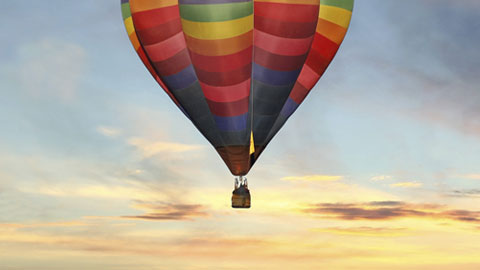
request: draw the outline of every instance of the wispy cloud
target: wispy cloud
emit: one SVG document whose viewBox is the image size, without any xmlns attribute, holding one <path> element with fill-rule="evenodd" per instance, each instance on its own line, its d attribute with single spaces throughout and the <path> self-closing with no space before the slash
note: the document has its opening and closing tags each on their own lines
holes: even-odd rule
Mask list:
<svg viewBox="0 0 480 270">
<path fill-rule="evenodd" d="M 326 203 L 313 205 L 303 210 L 303 212 L 327 218 L 331 218 L 343 220 L 390 220 L 404 218 L 421 218 L 444 219 L 468 222 L 480 223 L 480 211 L 474 211 L 453 209 L 449 209 L 442 205 L 430 204 L 410 204 L 405 202 L 385 201 L 381 202 L 355 203 L 350 204 L 344 203 Z"/>
<path fill-rule="evenodd" d="M 65 221 L 63 222 L 56 222 L 34 223 L 24 223 L 20 224 L 16 223 L 0 223 L 0 229 L 13 229 L 32 228 L 41 228 L 43 227 L 48 228 L 69 227 L 81 227 L 90 225 L 86 223 L 81 221 Z"/>
<path fill-rule="evenodd" d="M 377 237 L 379 236 L 384 237 L 388 237 L 403 236 L 409 233 L 407 228 L 378 227 L 361 226 L 363 227 L 339 227 L 317 228 L 311 230 L 317 232 L 336 234 L 341 235 L 364 236 L 370 236 Z"/>
<path fill-rule="evenodd" d="M 131 138 L 130 138 L 127 143 L 137 148 L 142 154 L 144 158 L 149 158 L 158 154 L 163 153 L 181 153 L 201 150 L 205 146 L 200 145 L 183 144 L 179 143 L 159 141 L 152 141 L 141 138 Z"/>
<path fill-rule="evenodd" d="M 470 189 L 466 190 L 453 190 L 452 192 L 448 193 L 448 196 L 454 197 L 465 198 L 473 198 L 480 197 L 480 189 Z"/>
<path fill-rule="evenodd" d="M 344 179 L 344 176 L 334 175 L 306 175 L 304 176 L 293 176 L 283 177 L 282 180 L 287 181 L 338 181 Z"/>
<path fill-rule="evenodd" d="M 116 137 L 121 134 L 121 131 L 119 129 L 111 127 L 104 126 L 100 126 L 96 128 L 97 132 L 107 137 L 111 137 L 112 138 Z"/>
<path fill-rule="evenodd" d="M 142 210 L 146 210 L 148 213 L 140 215 L 128 216 L 123 216 L 120 218 L 133 219 L 151 220 L 162 221 L 174 221 L 192 220 L 195 218 L 208 216 L 204 206 L 197 204 L 179 204 L 159 202 L 151 202 L 137 201 L 134 207 Z"/>
<path fill-rule="evenodd" d="M 470 174 L 456 175 L 455 177 L 461 178 L 463 179 L 480 180 L 480 174 L 476 174 L 476 173 L 474 174 Z"/>
<path fill-rule="evenodd" d="M 374 176 L 369 179 L 372 181 L 380 181 L 391 180 L 393 177 L 389 175 L 376 175 L 378 176 Z"/>
<path fill-rule="evenodd" d="M 414 181 L 410 182 L 400 182 L 392 184 L 389 186 L 396 188 L 415 188 L 422 187 L 423 185 L 422 183 Z"/>
</svg>

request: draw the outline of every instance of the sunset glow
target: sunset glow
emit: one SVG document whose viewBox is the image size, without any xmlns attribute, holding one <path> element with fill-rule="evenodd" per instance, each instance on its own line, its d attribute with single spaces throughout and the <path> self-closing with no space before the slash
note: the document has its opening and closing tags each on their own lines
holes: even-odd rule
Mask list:
<svg viewBox="0 0 480 270">
<path fill-rule="evenodd" d="M 247 176 L 252 198 L 252 207 L 247 210 L 233 210 L 230 201 L 234 178 L 215 151 L 156 84 L 133 50 L 124 29 L 118 1 L 60 1 L 6 0 L 0 21 L 3 26 L 0 62 L 0 270 L 132 270 L 224 270 L 315 269 L 350 270 L 480 270 L 480 66 L 480 1 L 414 0 L 398 1 L 356 0 L 349 32 L 335 59 L 313 91 L 272 141 Z"/>
</svg>

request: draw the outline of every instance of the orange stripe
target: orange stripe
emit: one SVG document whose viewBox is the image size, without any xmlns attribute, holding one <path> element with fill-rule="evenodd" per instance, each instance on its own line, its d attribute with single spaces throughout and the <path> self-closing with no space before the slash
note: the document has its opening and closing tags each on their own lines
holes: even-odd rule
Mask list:
<svg viewBox="0 0 480 270">
<path fill-rule="evenodd" d="M 140 44 L 137 36 L 135 32 L 134 32 L 130 35 L 129 36 L 130 40 L 135 50 L 137 50 L 140 46 Z"/>
<path fill-rule="evenodd" d="M 346 34 L 347 30 L 347 29 L 326 20 L 319 18 L 316 32 L 324 36 L 337 44 L 340 44 L 343 40 Z"/>
<path fill-rule="evenodd" d="M 233 38 L 213 40 L 204 40 L 195 38 L 185 35 L 186 42 L 189 49 L 194 52 L 201 55 L 208 56 L 219 56 L 233 54 L 246 49 L 247 48 L 252 45 L 253 39 L 253 30 L 246 33 Z"/>
<path fill-rule="evenodd" d="M 131 12 L 134 13 L 148 10 L 166 7 L 171 6 L 178 5 L 178 0 L 130 0 L 130 4 Z"/>
</svg>

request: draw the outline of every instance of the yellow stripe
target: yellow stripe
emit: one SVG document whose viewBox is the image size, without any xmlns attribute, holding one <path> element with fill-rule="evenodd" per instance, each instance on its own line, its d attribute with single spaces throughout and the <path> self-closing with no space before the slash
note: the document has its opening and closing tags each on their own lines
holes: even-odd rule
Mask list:
<svg viewBox="0 0 480 270">
<path fill-rule="evenodd" d="M 254 141 L 253 132 L 251 132 L 251 139 L 250 146 L 250 150 L 249 154 L 251 155 L 251 154 L 255 153 Z"/>
<path fill-rule="evenodd" d="M 128 35 L 130 35 L 134 32 L 135 32 L 134 26 L 133 22 L 132 17 L 129 17 L 125 19 L 124 22 Z"/>
<path fill-rule="evenodd" d="M 137 36 L 136 33 L 133 22 L 132 17 L 129 17 L 124 20 L 124 23 L 130 40 L 135 50 L 137 50 L 140 46 L 140 44 Z"/>
<path fill-rule="evenodd" d="M 178 0 L 130 0 L 131 13 L 132 12 L 133 13 L 150 10 L 160 8 L 171 6 L 178 5 Z"/>
<path fill-rule="evenodd" d="M 208 56 L 219 56 L 232 54 L 243 50 L 253 45 L 253 31 L 251 31 L 239 36 L 228 39 L 210 40 L 206 40 L 196 39 L 189 36 L 185 34 L 186 41 L 189 49 L 194 52 L 201 55 Z"/>
<path fill-rule="evenodd" d="M 302 4 L 317 5 L 319 4 L 319 0 L 255 0 L 255 2 L 262 2 L 275 3 L 292 4 Z"/>
<path fill-rule="evenodd" d="M 345 28 L 348 28 L 352 13 L 352 12 L 341 8 L 330 6 L 324 5 L 320 5 L 320 9 L 319 18 L 329 21 L 338 25 Z"/>
<path fill-rule="evenodd" d="M 235 37 L 245 33 L 253 29 L 253 15 L 250 15 L 239 19 L 222 22 L 195 22 L 187 20 L 182 19 L 182 25 L 184 33 L 192 37 L 199 39 L 210 40 L 223 39 Z"/>
</svg>

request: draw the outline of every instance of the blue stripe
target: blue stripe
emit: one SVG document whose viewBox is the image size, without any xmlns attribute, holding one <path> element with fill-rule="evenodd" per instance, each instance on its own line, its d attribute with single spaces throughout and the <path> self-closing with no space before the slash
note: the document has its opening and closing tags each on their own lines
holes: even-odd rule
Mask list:
<svg viewBox="0 0 480 270">
<path fill-rule="evenodd" d="M 222 131 L 238 131 L 245 130 L 247 127 L 247 119 L 248 113 L 245 113 L 245 114 L 237 116 L 229 117 L 225 117 L 217 116 L 213 115 L 217 125 L 218 129 Z"/>
<path fill-rule="evenodd" d="M 182 89 L 187 87 L 193 84 L 197 79 L 195 71 L 193 67 L 193 65 L 189 65 L 189 66 L 177 73 L 172 75 L 166 76 L 162 76 L 162 79 L 168 87 L 169 89 L 173 90 Z"/>
<path fill-rule="evenodd" d="M 299 106 L 294 100 L 289 97 L 282 109 L 281 114 L 283 116 L 287 118 L 292 115 Z"/>
<path fill-rule="evenodd" d="M 275 86 L 292 84 L 296 81 L 300 73 L 301 69 L 292 71 L 278 71 L 269 69 L 258 64 L 254 63 L 253 68 L 253 77 L 254 79 L 269 85 L 275 85 Z"/>
</svg>

